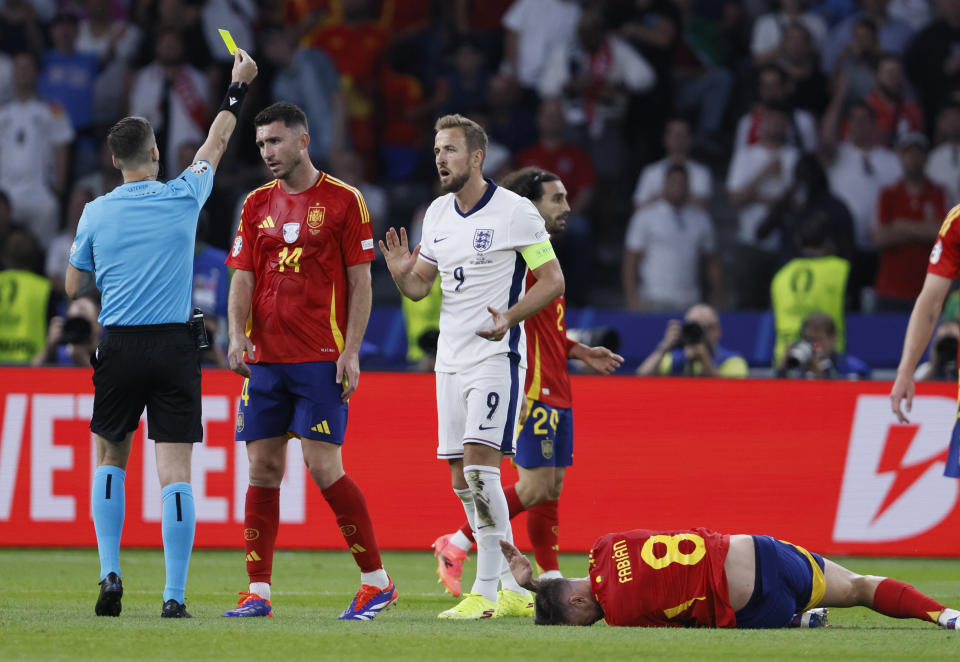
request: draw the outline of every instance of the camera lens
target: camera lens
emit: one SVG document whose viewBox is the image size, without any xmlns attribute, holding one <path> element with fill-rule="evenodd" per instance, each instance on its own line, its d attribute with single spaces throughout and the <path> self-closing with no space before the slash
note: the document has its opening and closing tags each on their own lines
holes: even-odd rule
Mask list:
<svg viewBox="0 0 960 662">
<path fill-rule="evenodd" d="M 680 344 L 683 346 L 696 345 L 702 342 L 704 337 L 704 328 L 698 323 L 693 321 L 689 321 L 684 323 L 681 329 Z"/>
</svg>

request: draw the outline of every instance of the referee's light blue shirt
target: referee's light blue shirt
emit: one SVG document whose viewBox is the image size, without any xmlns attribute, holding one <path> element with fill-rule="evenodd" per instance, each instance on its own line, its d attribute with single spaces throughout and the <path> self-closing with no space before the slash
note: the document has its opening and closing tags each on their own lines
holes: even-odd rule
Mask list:
<svg viewBox="0 0 960 662">
<path fill-rule="evenodd" d="M 188 322 L 191 312 L 194 246 L 199 211 L 209 196 L 213 185 L 214 171 L 209 162 L 201 161 L 193 164 L 170 182 L 142 181 L 126 183 L 87 204 L 81 216 L 69 260 L 76 269 L 95 272 L 96 284 L 102 295 L 102 307 L 98 321 L 103 325 L 130 326 Z"/>
</svg>

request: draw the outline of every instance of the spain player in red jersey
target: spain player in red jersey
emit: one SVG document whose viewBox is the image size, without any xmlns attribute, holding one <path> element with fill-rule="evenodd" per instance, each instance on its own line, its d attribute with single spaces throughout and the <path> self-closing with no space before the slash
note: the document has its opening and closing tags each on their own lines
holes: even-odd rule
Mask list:
<svg viewBox="0 0 960 662">
<path fill-rule="evenodd" d="M 543 309 L 525 321 L 528 363 L 525 384 L 527 403 L 524 421 L 517 437 L 515 459 L 520 480 L 504 489 L 511 519 L 521 512 L 527 511 L 527 530 L 543 579 L 560 577 L 558 558 L 559 521 L 558 504 L 566 468 L 573 463 L 573 426 L 572 399 L 567 363 L 568 359 L 580 359 L 597 372 L 608 375 L 622 364 L 623 358 L 604 347 L 589 347 L 568 338 L 566 333 L 565 298 L 562 294 Z M 532 201 L 544 220 L 547 230 L 553 239 L 563 233 L 570 209 L 564 184 L 556 174 L 531 165 L 509 174 L 502 180 L 502 186 Z M 455 596 L 460 596 L 462 566 L 474 541 L 470 524 L 465 522 L 458 532 L 441 536 L 432 544 L 438 561 L 437 573 L 448 592 Z M 537 281 L 529 269 L 526 274 L 527 290 Z"/>
<path fill-rule="evenodd" d="M 535 580 L 529 562 L 512 544 L 500 542 L 517 582 L 536 593 L 536 623 L 543 625 L 590 625 L 601 619 L 614 626 L 663 627 L 779 628 L 794 626 L 814 627 L 826 624 L 826 608 L 863 606 L 893 618 L 918 618 L 956 631 L 960 611 L 950 609 L 901 581 L 877 576 L 860 575 L 799 546 L 767 536 L 728 535 L 701 528 L 687 530 L 655 531 L 641 529 L 607 534 L 597 539 L 590 552 L 588 578 Z"/>
<path fill-rule="evenodd" d="M 910 413 L 915 390 L 914 373 L 937 324 L 945 300 L 953 282 L 960 274 L 960 204 L 948 212 L 942 224 L 930 255 L 925 279 L 910 316 L 895 382 L 890 395 L 892 410 L 900 423 L 909 423 L 903 409 Z M 953 428 L 944 475 L 960 479 L 960 416 L 958 416 Z"/>
<path fill-rule="evenodd" d="M 368 621 L 397 600 L 397 590 L 383 568 L 374 531 L 362 491 L 344 471 L 341 457 L 348 412 L 347 401 L 357 387 L 359 378 L 358 352 L 370 313 L 372 299 L 370 265 L 374 255 L 369 212 L 359 191 L 314 167 L 308 155 L 309 136 L 306 116 L 297 106 L 281 101 L 261 111 L 255 118 L 257 147 L 276 179 L 250 193 L 243 205 L 240 224 L 227 264 L 236 269 L 231 282 L 228 309 L 230 342 L 227 356 L 232 370 L 244 376 L 236 425 L 236 440 L 246 442 L 250 481 L 246 496 L 244 538 L 250 587 L 236 607 L 224 616 L 271 616 L 270 587 L 274 547 L 279 524 L 279 490 L 284 473 L 287 438 L 299 436 L 307 469 L 336 516 L 337 524 L 361 572 L 361 589 L 339 619 Z"/>
</svg>

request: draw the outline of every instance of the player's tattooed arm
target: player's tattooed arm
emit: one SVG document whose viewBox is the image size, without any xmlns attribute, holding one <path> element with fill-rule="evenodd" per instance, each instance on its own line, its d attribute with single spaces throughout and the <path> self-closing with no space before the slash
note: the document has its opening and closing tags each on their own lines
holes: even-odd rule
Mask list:
<svg viewBox="0 0 960 662">
<path fill-rule="evenodd" d="M 532 567 L 528 559 L 512 544 L 505 539 L 501 539 L 500 542 L 502 552 L 509 564 L 511 572 L 518 583 L 523 587 L 531 591 L 537 592 L 539 586 L 539 580 L 533 577 L 533 572 Z"/>
</svg>

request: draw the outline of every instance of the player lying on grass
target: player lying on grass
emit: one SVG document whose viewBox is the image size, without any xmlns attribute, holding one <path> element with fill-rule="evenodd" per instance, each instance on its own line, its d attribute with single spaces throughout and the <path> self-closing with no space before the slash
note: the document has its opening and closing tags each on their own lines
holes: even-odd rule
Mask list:
<svg viewBox="0 0 960 662">
<path fill-rule="evenodd" d="M 960 611 L 950 609 L 903 582 L 889 578 L 857 574 L 817 554 L 768 536 L 728 535 L 700 528 L 683 531 L 654 531 L 639 529 L 605 535 L 596 540 L 590 553 L 588 578 L 534 580 L 530 562 L 511 544 L 501 541 L 502 550 L 518 583 L 535 592 L 535 623 L 543 625 L 590 625 L 603 618 L 608 625 L 653 627 L 684 626 L 758 628 L 776 628 L 802 624 L 794 616 L 815 608 L 814 625 L 823 618 L 828 607 L 864 606 L 893 618 L 916 618 L 936 623 L 946 629 L 957 630 Z"/>
</svg>

